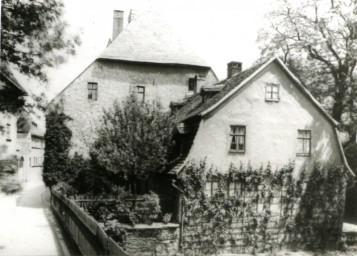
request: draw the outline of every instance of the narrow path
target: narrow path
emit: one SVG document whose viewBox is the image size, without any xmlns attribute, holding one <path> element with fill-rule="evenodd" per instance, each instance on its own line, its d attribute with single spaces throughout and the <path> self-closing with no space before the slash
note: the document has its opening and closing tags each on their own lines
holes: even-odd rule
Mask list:
<svg viewBox="0 0 357 256">
<path fill-rule="evenodd" d="M 42 182 L 34 184 L 24 184 L 27 186 L 22 193 L 15 195 L 10 195 L 0 194 L 0 255 L 65 255 L 68 253 L 62 249 L 61 243 L 64 242 L 57 238 L 60 231 L 45 200 L 50 196 Z"/>
</svg>

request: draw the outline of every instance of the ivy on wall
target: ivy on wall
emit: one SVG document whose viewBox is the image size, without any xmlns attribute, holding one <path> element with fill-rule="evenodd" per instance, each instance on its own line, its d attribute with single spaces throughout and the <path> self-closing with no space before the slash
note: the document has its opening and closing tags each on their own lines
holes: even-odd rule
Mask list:
<svg viewBox="0 0 357 256">
<path fill-rule="evenodd" d="M 294 163 L 290 163 L 278 170 L 272 171 L 270 164 L 263 168 L 254 169 L 250 166 L 237 168 L 232 165 L 226 173 L 214 172 L 206 166 L 205 161 L 198 164 L 192 163 L 185 167 L 181 176 L 184 192 L 184 220 L 182 248 L 186 254 L 197 253 L 206 254 L 226 252 L 231 253 L 255 253 L 280 249 L 285 246 L 303 248 L 326 248 L 331 240 L 338 241 L 342 224 L 341 220 L 343 215 L 345 180 L 345 175 L 341 167 L 333 167 L 323 168 L 317 165 L 308 177 L 303 171 L 298 178 L 293 177 Z M 215 182 L 219 184 L 211 196 L 207 191 L 206 182 Z"/>
</svg>

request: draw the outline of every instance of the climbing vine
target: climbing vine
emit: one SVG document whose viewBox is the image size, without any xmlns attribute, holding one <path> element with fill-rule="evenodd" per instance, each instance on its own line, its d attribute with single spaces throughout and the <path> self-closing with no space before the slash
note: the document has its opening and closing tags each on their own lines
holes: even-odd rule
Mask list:
<svg viewBox="0 0 357 256">
<path fill-rule="evenodd" d="M 324 249 L 328 244 L 324 239 L 338 239 L 344 200 L 340 199 L 344 196 L 345 182 L 345 174 L 340 167 L 321 168 L 318 164 L 309 176 L 302 172 L 297 178 L 293 174 L 295 166 L 292 162 L 277 170 L 273 170 L 268 163 L 266 167 L 254 168 L 250 165 L 237 167 L 232 165 L 227 172 L 222 173 L 207 167 L 204 161 L 198 164 L 192 163 L 186 166 L 181 175 L 184 191 L 184 229 L 182 246 L 185 253 L 209 254 L 222 252 L 237 253 L 256 253 L 280 249 L 285 246 L 304 248 L 309 247 L 313 244 L 315 248 Z M 216 186 L 211 185 L 212 181 Z"/>
</svg>

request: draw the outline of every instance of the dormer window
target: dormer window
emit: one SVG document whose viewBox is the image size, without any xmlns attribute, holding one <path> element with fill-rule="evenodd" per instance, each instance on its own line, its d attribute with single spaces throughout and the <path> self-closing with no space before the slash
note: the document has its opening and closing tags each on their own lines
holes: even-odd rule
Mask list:
<svg viewBox="0 0 357 256">
<path fill-rule="evenodd" d="M 189 78 L 188 83 L 188 87 L 189 91 L 193 91 L 195 94 L 197 91 L 197 76 L 193 77 L 195 78 Z"/>
<path fill-rule="evenodd" d="M 88 100 L 91 100 L 96 101 L 98 98 L 98 85 L 97 83 L 89 82 L 88 85 Z"/>
<path fill-rule="evenodd" d="M 272 83 L 268 83 L 265 88 L 265 100 L 268 101 L 279 101 L 279 85 L 277 84 Z"/>
</svg>

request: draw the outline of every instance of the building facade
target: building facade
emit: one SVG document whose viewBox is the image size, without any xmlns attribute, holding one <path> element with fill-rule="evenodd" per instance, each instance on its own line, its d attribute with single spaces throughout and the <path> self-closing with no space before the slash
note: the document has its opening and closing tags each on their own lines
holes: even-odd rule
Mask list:
<svg viewBox="0 0 357 256">
<path fill-rule="evenodd" d="M 242 164 L 245 166 L 249 164 L 255 168 L 266 166 L 269 162 L 273 169 L 280 168 L 294 160 L 296 174 L 303 170 L 311 171 L 315 164 L 332 165 L 346 165 L 349 170 L 337 133 L 337 122 L 332 119 L 312 96 L 288 69 L 280 59 L 274 58 L 264 63 L 253 67 L 242 72 L 240 70 L 227 79 L 213 86 L 203 88 L 200 94 L 195 95 L 193 100 L 179 110 L 179 114 L 182 137 L 188 139 L 180 141 L 190 145 L 183 154 L 187 155 L 185 162 L 206 160 L 207 164 L 222 172 L 228 171 L 231 164 L 238 167 Z"/>
<path fill-rule="evenodd" d="M 131 94 L 135 94 L 140 100 L 147 102 L 160 101 L 164 110 L 169 110 L 169 104 L 173 101 L 180 101 L 185 97 L 199 91 L 204 84 L 212 84 L 218 81 L 212 69 L 185 45 L 180 40 L 157 14 L 149 12 L 132 12 L 128 26 L 122 32 L 123 24 L 123 12 L 115 11 L 113 25 L 113 40 L 101 55 L 63 90 L 50 104 L 50 109 L 57 108 L 73 119 L 67 123 L 72 132 L 72 146 L 70 154 L 79 153 L 85 156 L 88 154 L 88 146 L 93 142 L 95 130 L 101 125 L 102 111 L 111 107 L 115 100 L 120 102 Z"/>
</svg>

